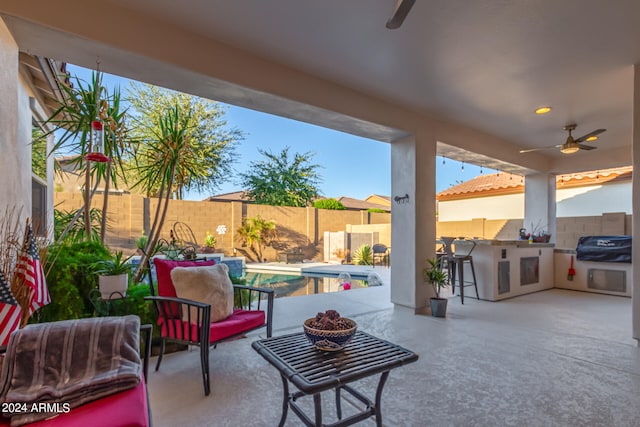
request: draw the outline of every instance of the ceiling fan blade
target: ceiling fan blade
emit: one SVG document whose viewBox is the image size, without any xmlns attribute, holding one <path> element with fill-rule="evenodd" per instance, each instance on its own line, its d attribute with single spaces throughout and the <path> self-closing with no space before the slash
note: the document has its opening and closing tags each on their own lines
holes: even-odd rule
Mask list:
<svg viewBox="0 0 640 427">
<path fill-rule="evenodd" d="M 520 150 L 519 153 L 526 153 L 544 150 L 561 147 L 563 145 L 553 145 L 555 146 L 542 147 L 538 148 L 534 148 L 530 149 Z"/>
<path fill-rule="evenodd" d="M 578 143 L 586 141 L 587 138 L 598 135 L 606 131 L 606 129 L 597 129 L 587 134 L 575 139 L 574 141 Z"/>
<path fill-rule="evenodd" d="M 597 147 L 585 145 L 583 144 L 579 144 L 580 149 L 583 150 L 589 151 L 590 150 L 596 149 Z"/>
<path fill-rule="evenodd" d="M 386 24 L 386 28 L 391 29 L 396 29 L 400 27 L 414 4 L 416 0 L 397 0 L 394 8 L 393 13 L 389 19 Z"/>
</svg>

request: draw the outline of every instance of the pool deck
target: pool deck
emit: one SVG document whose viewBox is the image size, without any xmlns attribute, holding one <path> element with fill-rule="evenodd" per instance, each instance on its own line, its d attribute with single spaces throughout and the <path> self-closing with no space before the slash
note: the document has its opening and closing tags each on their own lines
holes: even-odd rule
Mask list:
<svg viewBox="0 0 640 427">
<path fill-rule="evenodd" d="M 383 283 L 387 285 L 390 283 L 390 268 L 385 266 L 376 265 L 375 267 L 368 265 L 330 264 L 326 263 L 296 263 L 270 262 L 268 263 L 246 263 L 246 270 L 254 272 L 262 272 L 304 274 L 333 275 L 336 276 L 344 272 L 348 273 L 353 277 L 362 277 L 366 278 L 371 272 L 375 273 L 381 278 Z"/>
</svg>

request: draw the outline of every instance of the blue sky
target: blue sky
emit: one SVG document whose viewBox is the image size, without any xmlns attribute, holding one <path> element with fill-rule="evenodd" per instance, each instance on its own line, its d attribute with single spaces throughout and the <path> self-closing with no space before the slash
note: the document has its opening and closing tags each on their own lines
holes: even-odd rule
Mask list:
<svg viewBox="0 0 640 427">
<path fill-rule="evenodd" d="M 236 150 L 239 156 L 233 168 L 237 171 L 247 171 L 251 162 L 264 159 L 258 152 L 258 148 L 265 149 L 277 153 L 287 146 L 291 147 L 291 152 L 314 152 L 313 162 L 322 166 L 319 172 L 322 178 L 320 188 L 323 196 L 336 198 L 342 196 L 363 199 L 372 194 L 391 195 L 390 161 L 390 144 L 380 142 L 240 107 L 224 104 L 228 107 L 226 118 L 229 125 L 244 131 L 245 139 L 240 142 Z M 480 173 L 480 168 L 466 164 L 463 171 L 460 163 L 447 159 L 444 165 L 438 157 L 436 186 L 438 192 L 459 182 L 473 178 Z M 129 80 L 114 75 L 104 74 L 104 82 L 107 87 L 119 85 L 124 96 L 129 86 Z M 225 182 L 220 183 L 217 194 L 237 191 L 242 189 L 237 183 L 237 177 L 233 176 Z M 69 64 L 68 69 L 72 76 L 88 82 L 91 78 L 91 70 Z M 186 199 L 202 200 L 211 194 L 188 193 Z M 494 172 L 485 169 L 484 173 Z"/>
</svg>

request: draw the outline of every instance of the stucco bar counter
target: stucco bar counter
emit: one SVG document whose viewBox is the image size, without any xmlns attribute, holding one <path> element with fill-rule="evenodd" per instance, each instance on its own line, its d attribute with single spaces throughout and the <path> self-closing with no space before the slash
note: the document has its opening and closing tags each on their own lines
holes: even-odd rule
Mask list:
<svg viewBox="0 0 640 427">
<path fill-rule="evenodd" d="M 553 265 L 553 257 L 554 245 L 550 243 L 530 243 L 520 240 L 496 240 L 474 239 L 476 245 L 472 253 L 480 299 L 491 301 L 496 301 L 552 288 L 554 276 Z M 469 266 L 465 265 L 464 277 L 467 285 L 472 276 Z M 468 287 L 465 292 L 470 296 L 475 293 Z M 459 246 L 471 243 L 463 242 L 455 242 Z"/>
</svg>

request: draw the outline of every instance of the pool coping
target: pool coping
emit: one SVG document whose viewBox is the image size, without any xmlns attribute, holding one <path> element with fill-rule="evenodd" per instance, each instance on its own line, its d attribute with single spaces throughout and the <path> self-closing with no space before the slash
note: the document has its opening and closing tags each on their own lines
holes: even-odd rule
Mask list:
<svg viewBox="0 0 640 427">
<path fill-rule="evenodd" d="M 315 263 L 294 263 L 290 264 L 273 262 L 271 263 L 246 263 L 244 270 L 254 272 L 285 273 L 294 273 L 302 275 L 312 275 L 310 274 L 337 276 L 344 272 L 348 273 L 353 277 L 361 277 L 365 278 L 372 272 L 377 273 L 379 276 L 388 275 L 389 267 L 379 266 L 376 267 L 363 265 L 337 264 Z"/>
</svg>

